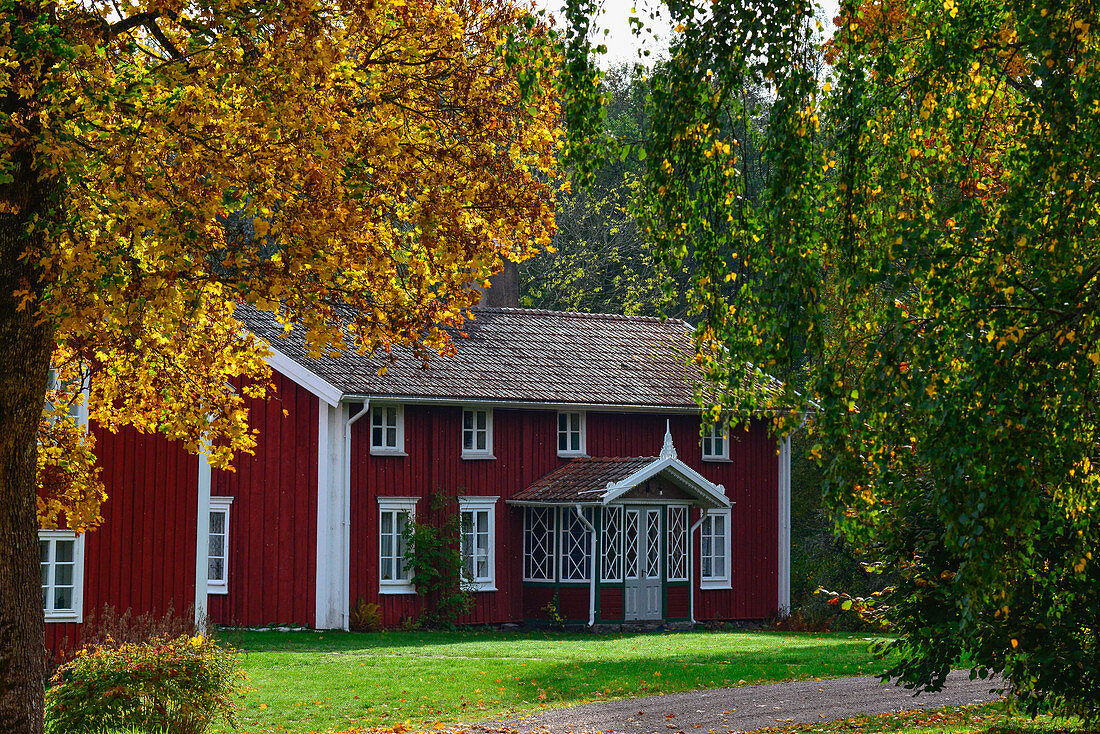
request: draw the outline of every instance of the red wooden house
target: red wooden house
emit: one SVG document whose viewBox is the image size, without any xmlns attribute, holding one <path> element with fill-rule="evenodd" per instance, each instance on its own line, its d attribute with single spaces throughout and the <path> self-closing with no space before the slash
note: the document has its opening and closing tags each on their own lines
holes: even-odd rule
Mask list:
<svg viewBox="0 0 1100 734">
<path fill-rule="evenodd" d="M 380 604 L 386 625 L 418 615 L 421 601 L 404 563 L 402 528 L 417 513 L 461 512 L 463 561 L 476 598 L 469 623 L 503 623 L 546 619 L 553 612 L 570 622 L 606 624 L 651 620 L 679 622 L 765 618 L 789 605 L 789 447 L 770 436 L 762 420 L 700 435 L 701 413 L 694 401 L 683 354 L 690 348 L 687 325 L 677 320 L 492 308 L 479 310 L 453 357 L 436 359 L 425 369 L 413 355 L 397 352 L 392 361 L 352 353 L 311 359 L 297 330 L 284 339 L 282 327 L 267 314 L 241 308 L 241 323 L 271 344 L 277 396 L 250 405 L 260 441 L 254 456 L 239 456 L 236 472 L 213 471 L 204 460 L 159 437 L 95 430 L 108 493 L 102 527 L 79 538 L 62 531 L 41 533 L 43 590 L 50 638 L 76 637 L 84 615 L 105 604 L 139 613 L 189 607 L 223 625 L 295 624 L 318 628 L 348 628 L 350 612 L 360 600 Z"/>
</svg>

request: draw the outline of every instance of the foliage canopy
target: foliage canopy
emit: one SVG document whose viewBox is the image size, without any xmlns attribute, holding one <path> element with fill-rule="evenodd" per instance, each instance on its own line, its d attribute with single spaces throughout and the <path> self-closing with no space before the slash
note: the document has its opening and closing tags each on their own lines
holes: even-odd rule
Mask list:
<svg viewBox="0 0 1100 734">
<path fill-rule="evenodd" d="M 1100 571 L 1094 553 L 1100 542 L 1096 404 L 1100 355 L 1096 300 L 1100 294 L 1100 170 L 1100 66 L 1094 1 L 878 0 L 845 3 L 821 70 L 809 3 L 763 2 L 667 3 L 675 27 L 667 78 L 653 90 L 654 107 L 665 112 L 646 141 L 647 231 L 671 263 L 693 257 L 699 362 L 721 389 L 721 403 L 710 412 L 766 409 L 791 431 L 808 411 L 818 454 L 827 457 L 827 496 L 841 530 L 901 580 L 884 595 L 859 603 L 896 627 L 899 662 L 891 672 L 910 684 L 936 686 L 965 652 L 979 674 L 1004 671 L 1029 711 L 1046 705 L 1100 719 Z M 760 149 L 772 167 L 768 192 L 759 206 L 744 206 L 743 152 L 719 125 L 720 102 L 747 80 L 768 84 L 772 94 L 768 133 Z M 757 367 L 789 378 L 779 403 L 748 390 L 742 376 Z"/>
</svg>

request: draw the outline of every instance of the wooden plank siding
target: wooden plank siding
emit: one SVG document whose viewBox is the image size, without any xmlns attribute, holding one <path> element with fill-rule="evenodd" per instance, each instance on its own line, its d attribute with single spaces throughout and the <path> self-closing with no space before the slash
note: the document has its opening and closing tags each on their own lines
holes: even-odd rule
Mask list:
<svg viewBox="0 0 1100 734">
<path fill-rule="evenodd" d="M 134 614 L 164 615 L 170 607 L 179 617 L 191 612 L 194 602 L 198 458 L 184 451 L 181 445 L 156 435 L 144 435 L 127 427 L 114 434 L 95 427 L 96 449 L 108 498 L 101 508 L 102 524 L 85 535 L 83 586 L 83 613 L 86 621 L 90 615 L 100 615 L 105 604 L 121 613 L 128 609 Z M 73 623 L 46 623 L 46 643 L 49 650 L 69 649 L 79 643 L 81 625 Z"/>
<path fill-rule="evenodd" d="M 522 584 L 522 510 L 504 503 L 515 493 L 569 460 L 556 456 L 556 412 L 547 409 L 493 409 L 493 459 L 465 460 L 461 458 L 461 406 L 404 405 L 404 456 L 369 455 L 369 416 L 353 426 L 352 448 L 350 601 L 353 609 L 359 600 L 381 605 L 384 625 L 393 625 L 418 614 L 421 606 L 415 594 L 379 594 L 379 497 L 420 496 L 417 513 L 426 513 L 435 492 L 452 499 L 461 495 L 502 497 L 496 507 L 496 592 L 477 592 L 473 611 L 460 621 L 467 623 L 513 622 L 545 616 L 538 612 L 553 595 L 554 586 Z M 587 412 L 587 451 L 590 456 L 656 456 L 660 452 L 667 419 L 680 458 L 713 482 L 723 484 L 733 503 L 731 557 L 732 590 L 696 592 L 697 620 L 761 618 L 775 614 L 777 603 L 777 444 L 759 421 L 748 430 L 731 430 L 730 461 L 702 462 L 698 416 L 600 412 Z M 559 613 L 571 620 L 588 621 L 588 585 L 559 586 Z M 686 617 L 686 589 L 673 593 L 677 615 Z M 621 605 L 614 593 L 600 603 L 601 612 Z M 696 532 L 694 568 L 698 579 L 698 536 Z M 457 504 L 449 502 L 449 512 L 457 511 Z"/>
<path fill-rule="evenodd" d="M 234 497 L 230 512 L 227 594 L 209 594 L 208 615 L 217 624 L 240 626 L 279 624 L 314 626 L 315 617 L 318 423 L 319 399 L 288 379 L 275 372 L 276 397 L 267 401 L 249 400 L 251 426 L 259 432 L 255 455 L 237 455 L 234 471 L 212 470 L 211 495 Z"/>
</svg>

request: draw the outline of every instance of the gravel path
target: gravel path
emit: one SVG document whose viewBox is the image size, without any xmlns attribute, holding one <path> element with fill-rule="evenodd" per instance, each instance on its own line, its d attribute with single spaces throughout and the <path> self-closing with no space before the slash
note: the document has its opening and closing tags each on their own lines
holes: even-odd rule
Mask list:
<svg viewBox="0 0 1100 734">
<path fill-rule="evenodd" d="M 861 677 L 789 682 L 687 692 L 617 701 L 584 704 L 575 707 L 538 712 L 519 719 L 476 727 L 471 730 L 564 734 L 568 732 L 614 732 L 624 734 L 667 734 L 701 732 L 727 733 L 749 731 L 786 724 L 836 720 L 863 715 L 989 702 L 999 698 L 1001 694 L 989 692 L 1002 686 L 1000 679 L 971 681 L 965 671 L 952 672 L 942 692 L 916 694 L 902 687 L 882 684 L 876 677 Z"/>
</svg>

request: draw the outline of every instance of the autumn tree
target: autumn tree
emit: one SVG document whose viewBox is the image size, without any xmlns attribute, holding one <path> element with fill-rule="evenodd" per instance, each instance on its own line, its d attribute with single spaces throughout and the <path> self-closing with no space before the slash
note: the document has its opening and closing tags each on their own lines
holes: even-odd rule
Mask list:
<svg viewBox="0 0 1100 734">
<path fill-rule="evenodd" d="M 539 50 L 517 57 L 542 31 L 503 0 L 144 2 L 3 0 L 0 21 L 0 78 L 3 90 L 0 146 L 0 730 L 21 733 L 42 731 L 43 625 L 36 528 L 61 524 L 79 531 L 95 527 L 104 491 L 95 473 L 92 439 L 61 418 L 74 403 L 85 400 L 92 421 L 107 431 L 127 426 L 177 439 L 221 467 L 254 444 L 241 394 L 230 388 L 230 378 L 243 377 L 252 396 L 268 389 L 263 347 L 232 319 L 236 303 L 249 303 L 305 326 L 316 349 L 384 349 L 396 342 L 428 351 L 450 348 L 441 326 L 460 323 L 502 256 L 519 261 L 550 240 L 558 109 L 553 97 L 519 82 L 550 65 L 551 56 Z M 358 314 L 349 324 L 333 321 L 338 304 Z"/>
<path fill-rule="evenodd" d="M 667 3 L 678 33 L 673 41 L 668 97 L 676 102 L 647 143 L 651 229 L 672 261 L 693 256 L 699 359 L 723 395 L 710 412 L 762 410 L 778 417 L 781 431 L 795 427 L 807 412 L 819 455 L 826 458 L 827 498 L 841 530 L 899 582 L 875 600 L 848 600 L 895 627 L 893 674 L 906 684 L 936 688 L 951 667 L 965 660 L 977 674 L 1004 673 L 1026 710 L 1052 709 L 1099 719 L 1100 524 L 1096 409 L 1100 352 L 1096 301 L 1100 294 L 1100 170 L 1100 59 L 1096 38 L 1097 4 L 1088 1 L 894 0 L 844 4 L 829 55 L 828 77 L 817 79 L 811 46 L 814 9 L 805 3 Z M 738 151 L 715 131 L 715 102 L 747 77 L 769 83 L 772 96 L 766 154 L 775 171 L 762 204 L 747 211 L 739 204 Z M 791 380 L 777 402 L 746 389 L 745 372 L 760 368 L 786 376 L 803 370 L 803 392 Z"/>
</svg>

